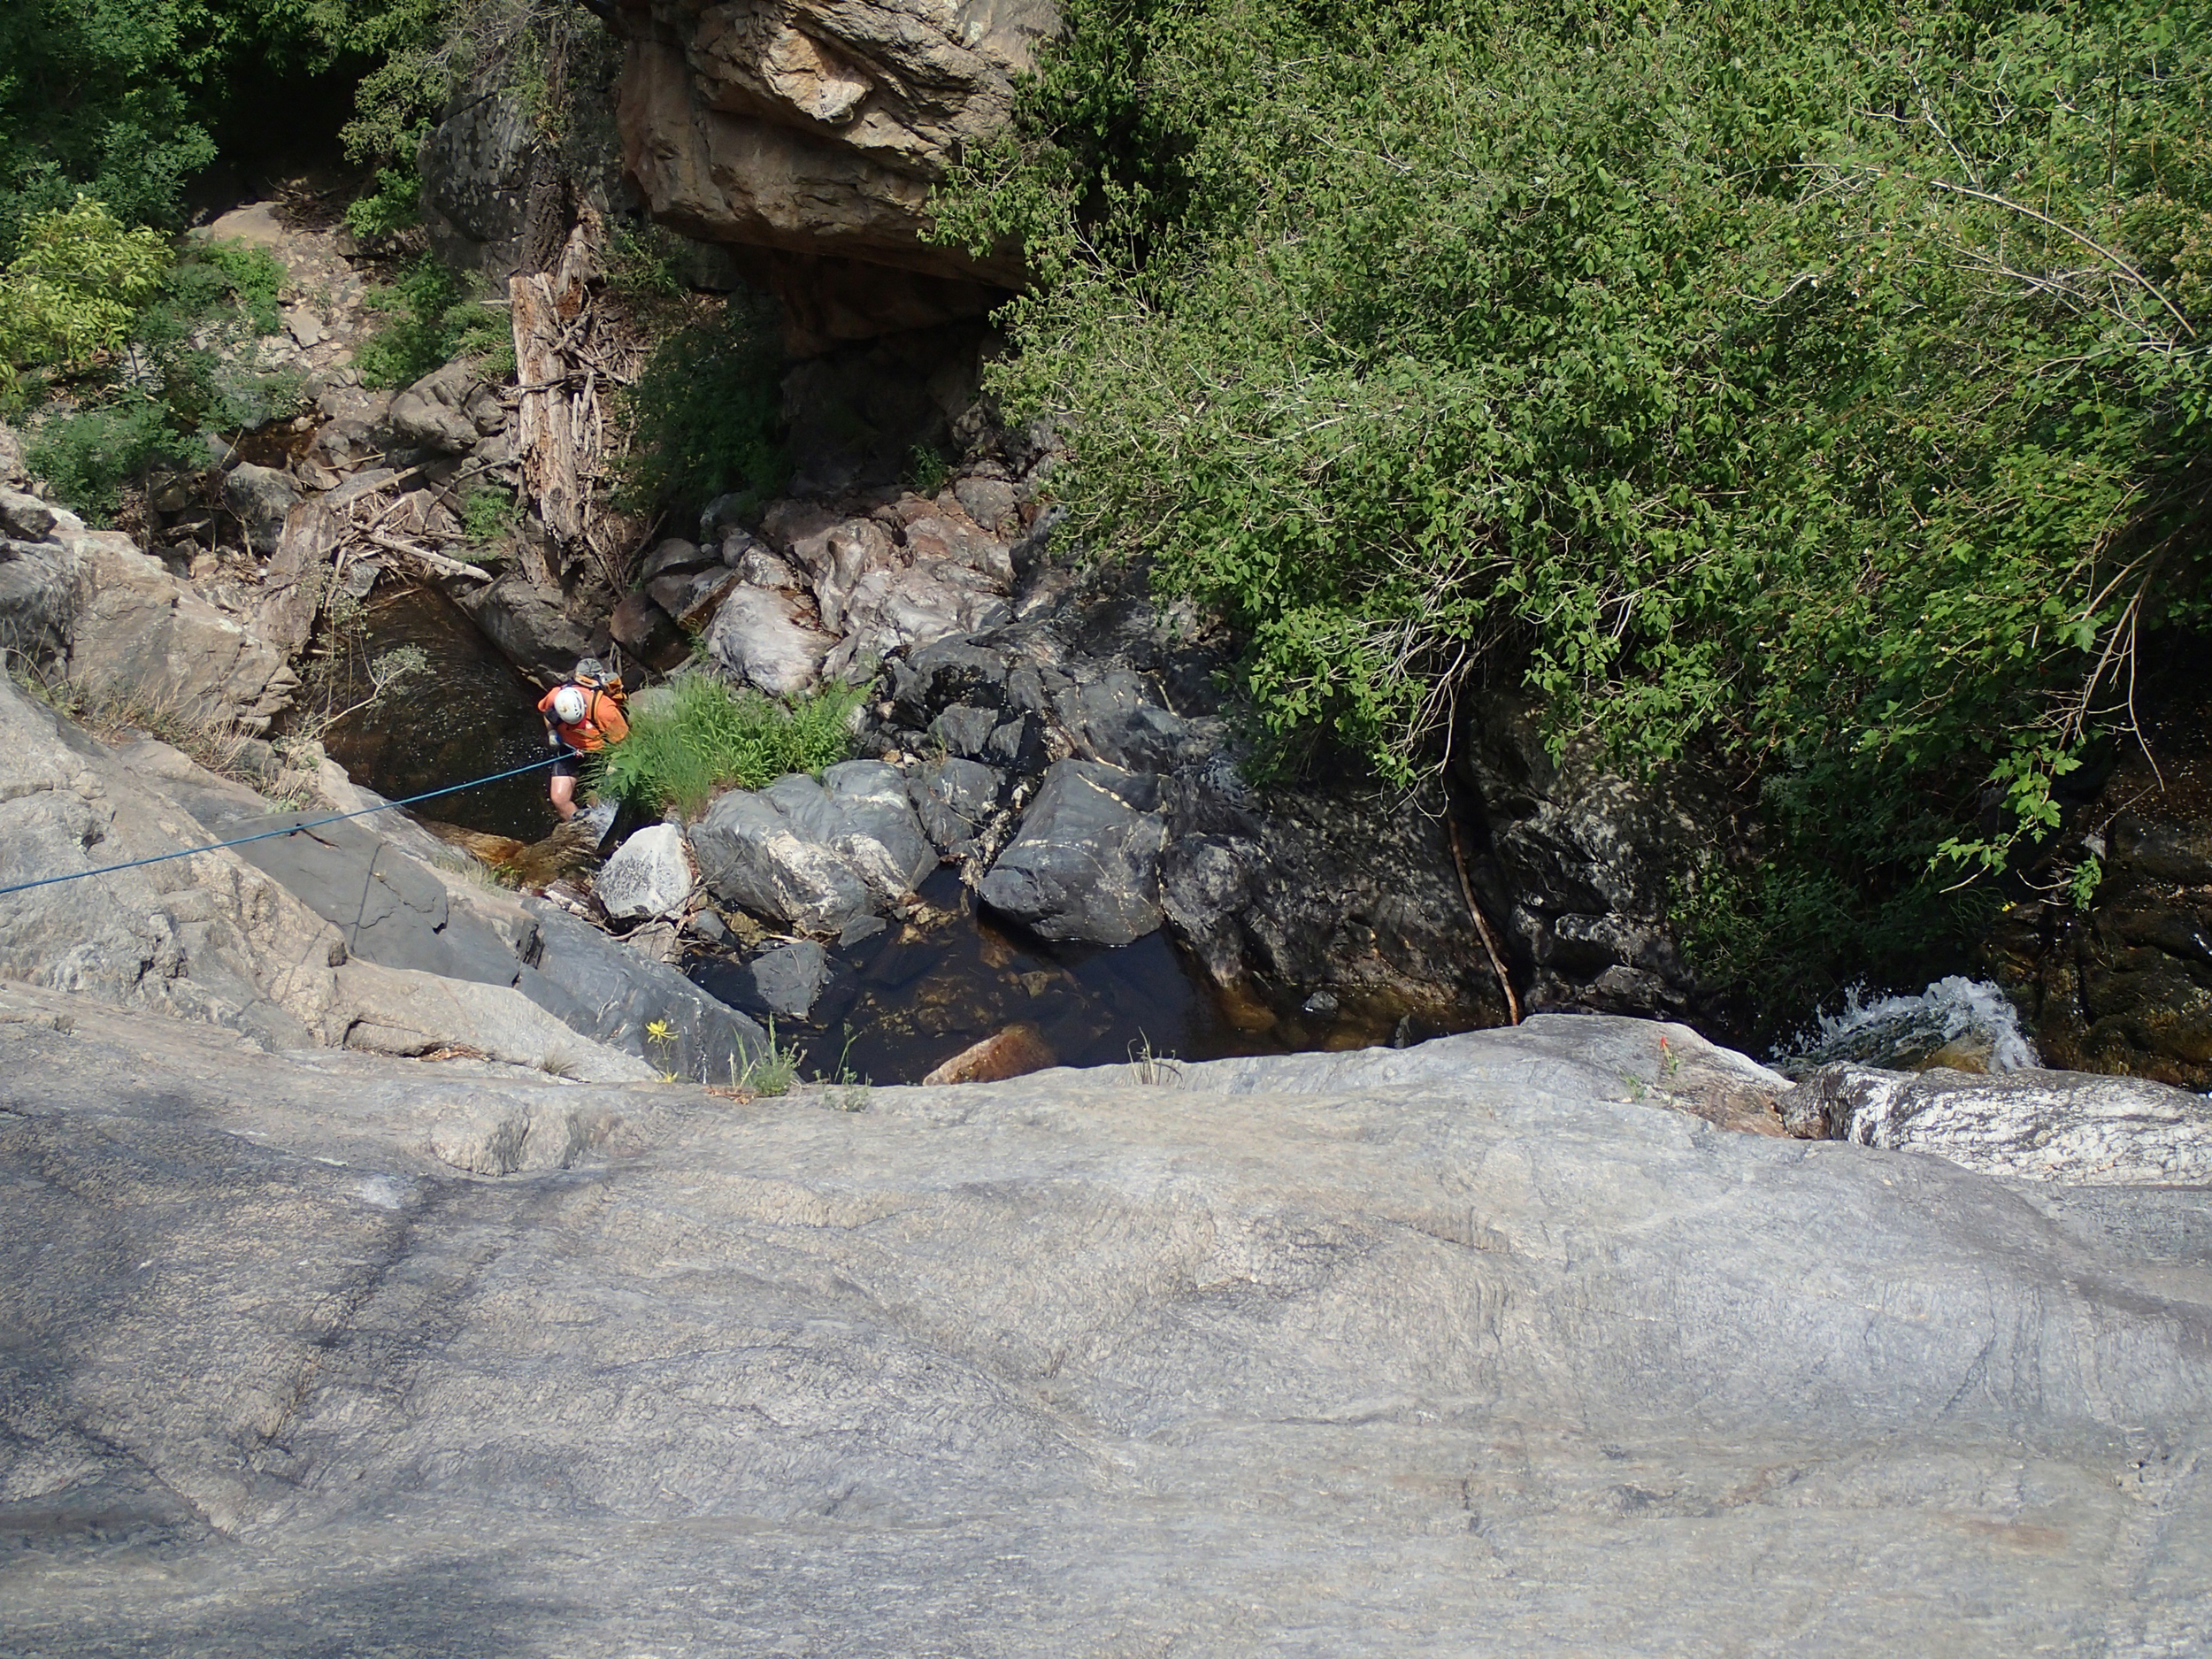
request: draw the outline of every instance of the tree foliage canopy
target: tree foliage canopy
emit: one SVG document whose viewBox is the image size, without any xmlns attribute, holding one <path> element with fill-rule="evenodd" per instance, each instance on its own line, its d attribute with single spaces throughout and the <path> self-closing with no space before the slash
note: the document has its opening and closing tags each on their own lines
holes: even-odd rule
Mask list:
<svg viewBox="0 0 2212 1659">
<path fill-rule="evenodd" d="M 1913 885 L 1935 854 L 1978 868 L 2057 820 L 2050 790 L 2101 728 L 2124 718 L 2128 656 L 2158 626 L 2200 621 L 2212 430 L 2212 12 L 2156 0 L 1941 1 L 1909 7 L 1834 0 L 1654 0 L 1654 4 L 1076 0 L 1069 35 L 1025 89 L 1018 128 L 939 194 L 941 234 L 975 245 L 1019 239 L 1040 280 L 1009 314 L 1018 345 L 996 382 L 1012 411 L 1071 422 L 1078 456 L 1064 486 L 1076 527 L 1100 549 L 1149 555 L 1159 583 L 1214 606 L 1242 641 L 1241 687 L 1283 756 L 1325 737 L 1402 777 L 1440 755 L 1459 693 L 1481 679 L 1543 693 L 1560 735 L 1594 729 L 1627 758 L 1716 756 L 1763 799 L 1781 847 Z"/>
</svg>

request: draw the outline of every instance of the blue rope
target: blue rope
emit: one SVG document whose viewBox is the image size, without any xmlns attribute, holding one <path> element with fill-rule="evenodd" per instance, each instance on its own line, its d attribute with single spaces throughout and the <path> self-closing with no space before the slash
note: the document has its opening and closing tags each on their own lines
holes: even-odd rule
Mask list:
<svg viewBox="0 0 2212 1659">
<path fill-rule="evenodd" d="M 551 764 L 567 757 L 557 754 L 512 770 L 383 803 L 374 807 L 340 813 L 278 829 L 119 864 L 0 887 L 0 896 L 73 880 L 136 868 L 270 839 L 291 835 L 338 822 L 390 810 L 441 796 L 521 776 Z"/>
</svg>

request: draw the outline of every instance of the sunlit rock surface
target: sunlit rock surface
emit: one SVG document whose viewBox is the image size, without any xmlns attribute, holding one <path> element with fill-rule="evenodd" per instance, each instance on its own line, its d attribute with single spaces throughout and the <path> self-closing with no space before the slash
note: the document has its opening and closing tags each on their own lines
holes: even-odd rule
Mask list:
<svg viewBox="0 0 2212 1659">
<path fill-rule="evenodd" d="M 924 1654 L 2193 1653 L 2212 1640 L 2212 1199 L 2203 1191 L 2004 1183 L 1929 1156 L 1721 1132 L 1665 1098 L 1780 1079 L 1701 1049 L 1679 1027 L 1566 1016 L 1401 1052 L 1041 1073 L 1008 1083 L 738 1102 L 681 1087 L 597 1087 L 341 1053 L 255 1055 L 226 1033 L 0 985 L 0 1651 L 45 1654 Z"/>
</svg>

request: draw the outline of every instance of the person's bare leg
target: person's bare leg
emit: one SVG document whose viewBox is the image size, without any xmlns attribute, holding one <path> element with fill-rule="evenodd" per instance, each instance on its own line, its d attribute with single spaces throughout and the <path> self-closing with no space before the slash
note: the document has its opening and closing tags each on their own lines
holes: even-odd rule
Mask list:
<svg viewBox="0 0 2212 1659">
<path fill-rule="evenodd" d="M 551 803 L 558 817 L 565 822 L 573 818 L 578 810 L 574 803 L 575 779 L 557 775 L 549 780 L 549 793 Z"/>
</svg>

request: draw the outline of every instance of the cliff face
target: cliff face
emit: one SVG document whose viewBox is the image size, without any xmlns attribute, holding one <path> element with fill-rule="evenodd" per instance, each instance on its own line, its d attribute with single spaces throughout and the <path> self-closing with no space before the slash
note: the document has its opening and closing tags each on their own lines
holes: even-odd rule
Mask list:
<svg viewBox="0 0 2212 1659">
<path fill-rule="evenodd" d="M 1033 47 L 1059 27 L 1052 0 L 648 0 L 624 10 L 629 43 L 618 91 L 618 118 L 626 166 L 657 218 L 695 238 L 760 250 L 755 265 L 794 305 L 795 324 L 824 339 L 852 338 L 979 312 L 1021 274 L 1011 254 L 980 259 L 925 242 L 926 193 L 954 156 L 1002 127 L 1011 109 L 1013 78 L 1029 65 Z M 905 281 L 885 276 L 882 266 L 909 274 Z"/>
</svg>

